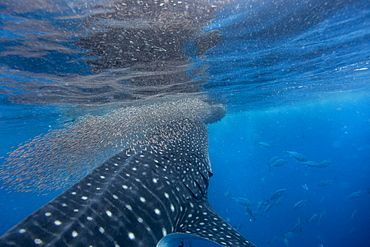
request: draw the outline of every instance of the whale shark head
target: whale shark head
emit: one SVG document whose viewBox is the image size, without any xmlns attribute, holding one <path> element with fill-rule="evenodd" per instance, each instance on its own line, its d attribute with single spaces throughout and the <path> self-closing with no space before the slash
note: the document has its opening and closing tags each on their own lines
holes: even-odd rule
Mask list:
<svg viewBox="0 0 370 247">
<path fill-rule="evenodd" d="M 234 229 L 213 210 L 208 203 L 207 194 L 209 179 L 212 174 L 210 163 L 208 156 L 207 129 L 204 123 L 195 119 L 183 119 L 157 125 L 144 144 L 138 144 L 120 152 L 109 159 L 63 193 L 28 217 L 6 233 L 0 239 L 0 246 L 126 246 L 156 246 L 161 239 L 172 233 L 190 234 L 213 242 L 223 246 L 254 246 Z"/>
</svg>

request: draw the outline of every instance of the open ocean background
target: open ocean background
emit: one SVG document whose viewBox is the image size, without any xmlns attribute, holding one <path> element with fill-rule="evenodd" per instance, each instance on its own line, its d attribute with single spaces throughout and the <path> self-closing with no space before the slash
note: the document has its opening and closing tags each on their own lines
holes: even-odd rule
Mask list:
<svg viewBox="0 0 370 247">
<path fill-rule="evenodd" d="M 190 53 L 189 57 L 194 67 L 205 68 L 207 80 L 200 85 L 203 93 L 226 106 L 228 113 L 220 122 L 209 125 L 209 150 L 214 174 L 209 189 L 209 200 L 214 209 L 257 246 L 281 246 L 320 247 L 356 246 L 370 247 L 370 62 L 370 2 L 365 0 L 297 1 L 246 1 L 238 0 L 222 7 L 206 30 L 219 30 L 222 36 L 220 42 L 201 57 Z M 77 101 L 60 104 L 52 101 L 40 103 L 37 99 L 38 94 L 43 96 L 49 83 L 61 84 L 61 78 L 66 81 L 73 77 L 82 78 L 94 75 L 86 64 L 85 50 L 73 47 L 73 40 L 83 35 L 79 23 L 80 19 L 56 17 L 82 14 L 77 2 L 62 14 L 49 6 L 44 10 L 23 5 L 17 13 L 10 1 L 0 0 L 0 105 L 0 157 L 4 157 L 18 145 L 52 129 L 58 129 L 87 111 L 79 108 Z M 41 196 L 35 193 L 10 192 L 0 189 L 0 235 L 61 192 L 60 191 Z M 330 160 L 330 166 L 323 168 L 315 168 L 302 165 L 284 151 L 295 151 L 314 161 Z M 68 30 L 64 34 L 77 30 L 75 35 L 64 39 L 41 37 L 50 31 L 50 27 Z M 259 203 L 269 199 L 277 189 L 287 189 L 278 204 L 274 199 L 259 209 Z M 287 161 L 282 167 L 269 167 L 272 158 L 277 156 Z M 293 209 L 294 205 L 301 200 L 307 200 L 301 208 Z M 246 200 L 256 219 L 246 212 Z M 330 180 L 327 186 L 318 186 L 319 181 Z M 63 97 L 67 84 L 63 84 L 59 97 Z M 28 87 L 28 82 L 43 85 L 38 87 Z M 37 48 L 28 44 L 39 41 Z M 44 29 L 31 29 L 41 24 Z M 113 94 L 114 88 L 103 93 Z M 265 210 L 268 204 L 272 204 L 271 210 Z M 36 94 L 26 96 L 32 89 Z"/>
</svg>

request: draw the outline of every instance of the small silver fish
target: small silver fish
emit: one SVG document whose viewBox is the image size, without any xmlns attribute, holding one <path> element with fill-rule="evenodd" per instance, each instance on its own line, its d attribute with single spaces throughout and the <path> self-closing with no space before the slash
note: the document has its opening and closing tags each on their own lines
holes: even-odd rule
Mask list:
<svg viewBox="0 0 370 247">
<path fill-rule="evenodd" d="M 293 207 L 293 209 L 295 209 L 296 210 L 301 208 L 304 207 L 309 200 L 307 199 L 305 200 L 301 200 L 296 203 Z"/>
<path fill-rule="evenodd" d="M 324 168 L 330 165 L 332 163 L 329 161 L 325 160 L 321 162 L 309 161 L 301 162 L 301 164 L 311 167 L 318 168 Z"/>
<path fill-rule="evenodd" d="M 337 178 L 333 179 L 325 180 L 321 180 L 321 181 L 317 183 L 317 187 L 318 186 L 322 187 L 325 186 L 338 182 Z"/>
<path fill-rule="evenodd" d="M 269 201 L 267 200 L 263 200 L 259 202 L 258 203 L 258 209 L 256 210 L 260 210 L 262 207 L 266 207 L 269 203 Z"/>
<path fill-rule="evenodd" d="M 265 209 L 265 213 L 266 213 L 271 210 L 271 209 L 274 204 L 268 204 Z"/>
<path fill-rule="evenodd" d="M 319 215 L 318 214 L 313 214 L 309 219 L 308 217 L 307 222 L 310 223 L 318 221 L 319 217 Z"/>
<path fill-rule="evenodd" d="M 261 147 L 268 148 L 272 148 L 273 147 L 270 143 L 262 141 L 261 142 L 257 142 L 255 143 L 261 146 Z"/>
<path fill-rule="evenodd" d="M 351 219 L 354 219 L 356 217 L 358 210 L 358 208 L 355 208 L 351 215 Z"/>
<path fill-rule="evenodd" d="M 321 223 L 327 214 L 328 209 L 326 207 L 320 214 L 318 219 L 319 223 L 320 221 Z"/>
<path fill-rule="evenodd" d="M 302 232 L 302 227 L 305 222 L 303 221 L 299 218 L 298 219 L 298 220 L 296 224 L 294 225 L 291 231 L 291 232 L 295 233 L 300 232 Z"/>
<path fill-rule="evenodd" d="M 304 184 L 302 185 L 301 185 L 304 190 L 308 191 L 309 189 L 307 185 L 308 184 Z"/>
<path fill-rule="evenodd" d="M 286 189 L 280 189 L 276 191 L 275 191 L 271 197 L 270 196 L 270 200 L 273 200 L 278 198 L 283 195 L 286 191 Z"/>
<path fill-rule="evenodd" d="M 269 164 L 269 166 L 270 168 L 275 167 L 279 167 L 284 166 L 287 162 L 288 161 L 284 159 L 280 159 L 280 158 L 274 161 L 274 162 Z"/>
<path fill-rule="evenodd" d="M 231 198 L 234 200 L 238 203 L 243 206 L 246 206 L 247 207 L 252 205 L 253 203 L 253 202 L 245 198 L 239 197 L 235 198 Z"/>
<path fill-rule="evenodd" d="M 248 214 L 253 218 L 254 222 L 256 221 L 256 218 L 251 208 L 251 206 L 247 206 L 246 209 Z"/>
<path fill-rule="evenodd" d="M 350 199 L 354 199 L 359 198 L 365 195 L 366 193 L 366 191 L 364 190 L 360 190 L 355 192 L 354 192 L 351 194 L 349 196 Z"/>
<path fill-rule="evenodd" d="M 297 160 L 301 162 L 305 162 L 309 160 L 304 156 L 301 154 L 297 152 L 291 151 L 284 151 L 286 152 L 292 157 Z"/>
</svg>

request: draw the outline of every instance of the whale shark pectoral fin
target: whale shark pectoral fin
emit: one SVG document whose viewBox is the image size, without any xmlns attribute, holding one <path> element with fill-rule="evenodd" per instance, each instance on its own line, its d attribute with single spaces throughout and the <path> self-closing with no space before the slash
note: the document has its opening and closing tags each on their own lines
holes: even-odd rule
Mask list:
<svg viewBox="0 0 370 247">
<path fill-rule="evenodd" d="M 209 247 L 220 247 L 220 245 L 214 242 L 209 240 L 192 234 L 182 233 L 173 233 L 166 236 L 160 240 L 156 246 L 157 247 Z"/>
<path fill-rule="evenodd" d="M 255 247 L 255 245 L 245 238 L 239 233 L 227 222 L 214 211 L 206 200 L 200 203 L 199 201 L 195 203 L 189 202 L 190 206 L 187 209 L 182 221 L 179 223 L 179 227 L 176 232 L 183 233 L 191 234 L 208 240 L 222 246 Z"/>
</svg>

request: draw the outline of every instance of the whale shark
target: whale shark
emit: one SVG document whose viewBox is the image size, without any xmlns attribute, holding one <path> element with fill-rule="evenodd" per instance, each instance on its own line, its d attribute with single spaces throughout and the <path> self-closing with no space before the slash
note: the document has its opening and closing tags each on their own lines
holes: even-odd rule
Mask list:
<svg viewBox="0 0 370 247">
<path fill-rule="evenodd" d="M 184 246 L 184 240 L 175 245 L 166 244 L 166 238 L 179 235 L 184 239 L 199 238 L 213 243 L 217 246 L 255 246 L 245 238 L 215 212 L 208 203 L 207 192 L 212 171 L 208 153 L 208 140 L 206 124 L 197 119 L 186 118 L 162 123 L 147 137 L 149 142 L 134 145 L 112 156 L 64 192 L 29 216 L 0 237 L 0 246 L 123 246 L 127 247 L 152 246 Z"/>
</svg>

